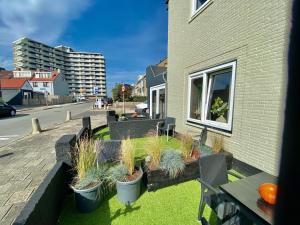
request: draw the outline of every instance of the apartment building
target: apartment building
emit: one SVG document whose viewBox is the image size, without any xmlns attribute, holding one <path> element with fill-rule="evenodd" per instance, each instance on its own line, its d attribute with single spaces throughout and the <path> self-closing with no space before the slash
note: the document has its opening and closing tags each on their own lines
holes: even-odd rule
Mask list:
<svg viewBox="0 0 300 225">
<path fill-rule="evenodd" d="M 134 85 L 133 95 L 136 96 L 147 96 L 147 92 L 146 79 L 146 74 L 142 74 L 144 75 L 138 75 L 137 80 L 137 81 Z"/>
<path fill-rule="evenodd" d="M 230 1 L 216 0 L 190 0 L 182 1 L 168 0 L 168 91 L 167 112 L 169 116 L 176 118 L 176 130 L 181 133 L 187 131 L 199 136 L 202 129 L 207 126 L 208 132 L 207 145 L 211 145 L 211 136 L 217 134 L 223 135 L 224 141 L 224 149 L 232 153 L 235 159 L 270 173 L 277 174 L 278 170 L 280 155 L 282 124 L 284 105 L 285 83 L 287 75 L 286 65 L 288 40 L 290 25 L 290 20 L 291 1 L 259 1 L 261 2 L 234 0 Z"/>
<path fill-rule="evenodd" d="M 106 86 L 106 77 L 105 58 L 101 53 L 79 52 L 74 51 L 71 47 L 62 46 L 52 47 L 25 37 L 13 42 L 13 46 L 14 66 L 16 70 L 38 70 L 47 71 L 60 70 L 69 86 L 69 93 L 75 95 L 90 96 L 94 95 L 93 91 L 94 87 L 98 87 L 99 92 L 98 96 L 104 97 L 107 95 Z"/>
</svg>

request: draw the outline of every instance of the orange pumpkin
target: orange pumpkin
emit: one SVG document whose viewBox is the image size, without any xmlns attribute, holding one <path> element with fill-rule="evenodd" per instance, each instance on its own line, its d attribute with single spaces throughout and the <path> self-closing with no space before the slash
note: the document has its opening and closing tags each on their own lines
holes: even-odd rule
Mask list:
<svg viewBox="0 0 300 225">
<path fill-rule="evenodd" d="M 272 205 L 274 205 L 276 203 L 277 189 L 277 185 L 272 183 L 264 183 L 259 186 L 259 193 L 262 199 L 268 203 Z"/>
</svg>

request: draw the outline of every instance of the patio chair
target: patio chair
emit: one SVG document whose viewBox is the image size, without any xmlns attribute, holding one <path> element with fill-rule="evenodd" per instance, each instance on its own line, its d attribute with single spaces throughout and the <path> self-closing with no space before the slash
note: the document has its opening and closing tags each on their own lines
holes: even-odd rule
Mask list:
<svg viewBox="0 0 300 225">
<path fill-rule="evenodd" d="M 227 224 L 225 225 L 234 224 L 239 224 L 239 208 L 232 202 L 226 201 L 225 194 L 217 187 L 221 185 L 228 183 L 228 173 L 226 165 L 225 155 L 221 154 L 214 154 L 201 157 L 199 161 L 200 175 L 198 180 L 201 184 L 201 197 L 199 207 L 198 216 L 198 220 L 202 222 L 202 224 L 210 224 L 203 216 L 205 204 L 208 204 L 217 216 L 217 224 Z"/>
<path fill-rule="evenodd" d="M 167 135 L 167 142 L 169 138 L 169 132 L 172 131 L 172 135 L 174 138 L 175 132 L 175 118 L 171 117 L 166 117 L 165 120 L 157 123 L 157 135 L 164 134 L 166 133 Z"/>
</svg>

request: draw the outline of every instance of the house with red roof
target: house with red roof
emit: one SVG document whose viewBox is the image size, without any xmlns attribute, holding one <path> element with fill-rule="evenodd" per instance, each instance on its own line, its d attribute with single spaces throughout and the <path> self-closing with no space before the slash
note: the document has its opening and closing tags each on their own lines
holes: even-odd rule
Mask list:
<svg viewBox="0 0 300 225">
<path fill-rule="evenodd" d="M 32 77 L 30 78 L 29 82 L 33 88 L 34 93 L 35 92 L 42 92 L 49 95 L 64 96 L 68 96 L 69 94 L 69 89 L 68 84 L 61 73 L 57 71 L 48 72 L 42 71 L 36 71 Z"/>
<path fill-rule="evenodd" d="M 33 89 L 29 82 L 26 78 L 0 78 L 0 90 L 2 101 L 9 103 L 7 104 L 17 105 L 21 105 L 22 103 L 23 98 L 31 98 L 33 94 Z"/>
<path fill-rule="evenodd" d="M 28 70 L 24 71 L 15 70 L 14 72 L 13 70 L 13 77 L 16 78 L 27 78 L 33 89 L 34 92 L 42 93 L 53 96 L 55 95 L 58 96 L 68 96 L 69 94 L 69 89 L 67 81 L 64 78 L 63 74 L 60 73 L 60 71 L 32 71 Z"/>
</svg>

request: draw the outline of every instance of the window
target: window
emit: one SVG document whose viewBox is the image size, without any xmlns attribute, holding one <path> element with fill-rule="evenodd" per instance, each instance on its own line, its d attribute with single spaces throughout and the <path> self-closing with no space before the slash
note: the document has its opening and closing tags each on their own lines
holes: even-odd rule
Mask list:
<svg viewBox="0 0 300 225">
<path fill-rule="evenodd" d="M 202 71 L 194 73 L 189 76 L 189 84 L 188 107 L 188 113 L 187 120 L 191 122 L 207 125 L 226 130 L 230 131 L 232 127 L 232 120 L 233 102 L 234 92 L 235 74 L 236 62 L 233 62 L 225 64 L 219 66 Z"/>
<path fill-rule="evenodd" d="M 49 83 L 47 82 L 43 82 L 43 87 L 48 87 L 49 85 Z"/>
<path fill-rule="evenodd" d="M 192 15 L 193 15 L 206 5 L 210 0 L 193 0 L 192 9 Z"/>
<path fill-rule="evenodd" d="M 38 86 L 37 82 L 33 82 L 33 87 L 38 87 Z"/>
</svg>

